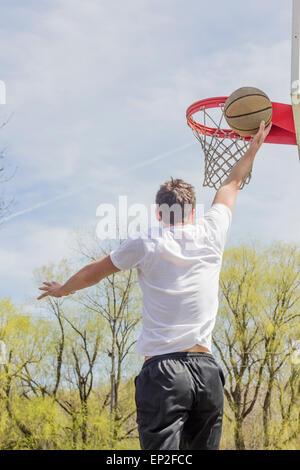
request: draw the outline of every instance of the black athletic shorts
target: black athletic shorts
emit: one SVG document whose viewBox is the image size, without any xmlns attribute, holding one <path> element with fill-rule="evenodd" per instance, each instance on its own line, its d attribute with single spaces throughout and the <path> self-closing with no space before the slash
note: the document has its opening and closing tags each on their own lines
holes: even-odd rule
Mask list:
<svg viewBox="0 0 300 470">
<path fill-rule="evenodd" d="M 223 388 L 225 381 L 222 370 L 211 354 L 199 352 L 177 352 L 153 357 L 147 360 L 135 380 L 135 398 L 137 410 L 137 420 L 141 450 L 218 450 L 222 431 L 223 403 Z"/>
</svg>

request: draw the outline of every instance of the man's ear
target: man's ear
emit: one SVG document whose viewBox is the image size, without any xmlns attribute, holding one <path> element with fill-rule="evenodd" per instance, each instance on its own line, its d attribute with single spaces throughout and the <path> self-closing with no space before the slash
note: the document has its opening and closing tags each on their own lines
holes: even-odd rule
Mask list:
<svg viewBox="0 0 300 470">
<path fill-rule="evenodd" d="M 158 206 L 156 206 L 155 212 L 157 220 L 160 222 L 162 221 L 162 219 L 159 213 Z"/>
</svg>

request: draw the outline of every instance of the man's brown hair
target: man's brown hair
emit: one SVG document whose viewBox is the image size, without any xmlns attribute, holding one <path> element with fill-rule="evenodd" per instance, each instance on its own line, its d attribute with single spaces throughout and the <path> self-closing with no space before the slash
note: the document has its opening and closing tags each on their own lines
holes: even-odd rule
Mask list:
<svg viewBox="0 0 300 470">
<path fill-rule="evenodd" d="M 192 210 L 195 209 L 196 203 L 196 199 L 194 187 L 180 179 L 173 179 L 161 185 L 156 197 L 156 203 L 158 206 L 159 214 L 163 222 L 167 224 L 173 225 L 177 223 L 184 223 L 188 221 Z"/>
</svg>

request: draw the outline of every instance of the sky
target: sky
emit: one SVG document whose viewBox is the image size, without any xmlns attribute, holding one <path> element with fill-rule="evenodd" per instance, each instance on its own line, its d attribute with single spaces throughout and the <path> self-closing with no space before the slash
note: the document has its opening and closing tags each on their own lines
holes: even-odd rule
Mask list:
<svg viewBox="0 0 300 470">
<path fill-rule="evenodd" d="M 202 187 L 204 160 L 201 148 L 186 124 L 185 111 L 190 104 L 200 99 L 215 96 L 227 96 L 240 86 L 255 86 L 266 92 L 272 100 L 290 103 L 291 55 L 291 1 L 272 0 L 241 2 L 234 0 L 207 2 L 203 0 L 116 0 L 112 2 L 101 0 L 31 0 L 24 2 L 12 0 L 0 0 L 0 79 L 6 83 L 7 103 L 0 106 L 0 123 L 9 118 L 8 124 L 0 130 L 0 148 L 5 149 L 8 174 L 16 172 L 13 178 L 2 186 L 6 199 L 14 199 L 10 216 L 0 227 L 0 295 L 36 308 L 36 289 L 32 272 L 40 266 L 58 262 L 65 257 L 73 257 L 72 240 L 76 231 L 94 231 L 97 223 L 96 210 L 100 203 L 116 204 L 119 195 L 127 195 L 130 203 L 152 204 L 159 185 L 171 177 L 184 178 L 195 186 L 199 203 L 208 208 L 214 196 L 214 190 Z M 258 240 L 264 243 L 276 241 L 300 242 L 299 189 L 300 164 L 296 147 L 265 144 L 256 159 L 252 182 L 239 195 L 229 240 L 230 244 Z"/>
</svg>

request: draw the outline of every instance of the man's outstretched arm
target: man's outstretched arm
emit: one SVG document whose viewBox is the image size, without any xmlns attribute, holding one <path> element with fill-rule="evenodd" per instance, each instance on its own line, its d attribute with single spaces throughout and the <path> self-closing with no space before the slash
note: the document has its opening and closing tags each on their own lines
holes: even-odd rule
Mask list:
<svg viewBox="0 0 300 470">
<path fill-rule="evenodd" d="M 66 283 L 62 285 L 56 282 L 43 282 L 43 286 L 38 289 L 45 292 L 37 298 L 39 300 L 47 296 L 60 297 L 66 296 L 77 291 L 94 285 L 106 277 L 120 270 L 114 266 L 109 255 L 101 259 L 87 265 L 70 278 Z"/>
<path fill-rule="evenodd" d="M 252 140 L 250 147 L 244 156 L 236 163 L 228 177 L 219 189 L 216 194 L 213 204 L 223 204 L 229 207 L 232 212 L 233 212 L 239 189 L 241 185 L 252 169 L 253 164 L 256 154 L 271 130 L 272 124 L 270 124 L 266 129 L 264 122 L 262 122 L 259 131 Z"/>
</svg>

